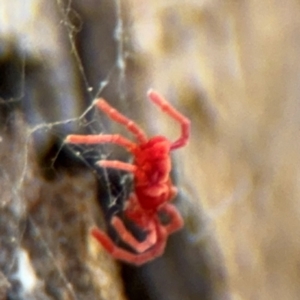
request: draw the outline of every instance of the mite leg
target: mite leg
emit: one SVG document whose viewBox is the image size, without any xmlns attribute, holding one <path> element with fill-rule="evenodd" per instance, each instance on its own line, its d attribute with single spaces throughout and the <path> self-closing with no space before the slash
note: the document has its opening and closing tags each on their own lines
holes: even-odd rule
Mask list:
<svg viewBox="0 0 300 300">
<path fill-rule="evenodd" d="M 66 143 L 77 144 L 98 144 L 111 143 L 119 145 L 125 148 L 128 152 L 133 152 L 137 145 L 129 140 L 117 134 L 111 135 L 104 135 L 101 134 L 97 135 L 68 135 L 65 140 Z"/>
<path fill-rule="evenodd" d="M 165 112 L 174 119 L 181 124 L 181 136 L 175 141 L 171 144 L 171 150 L 173 150 L 182 147 L 186 145 L 189 139 L 190 133 L 190 120 L 183 115 L 179 112 L 165 99 L 159 94 L 153 90 L 149 90 L 148 93 L 148 97 Z"/>
<path fill-rule="evenodd" d="M 91 231 L 92 236 L 104 247 L 106 251 L 112 255 L 116 259 L 118 259 L 131 264 L 137 265 L 141 265 L 154 259 L 162 254 L 165 248 L 167 235 L 166 231 L 162 227 L 158 228 L 158 239 L 155 245 L 147 251 L 143 253 L 138 254 L 132 253 L 121 248 L 114 244 L 114 242 L 100 229 L 95 227 Z"/>
<path fill-rule="evenodd" d="M 147 236 L 145 240 L 141 242 L 136 239 L 127 229 L 119 218 L 115 216 L 114 218 L 113 216 L 111 223 L 112 225 L 118 233 L 122 240 L 127 244 L 134 250 L 139 253 L 145 252 L 148 249 L 156 243 L 157 238 L 154 224 L 148 226 L 147 231 L 148 231 Z"/>
<path fill-rule="evenodd" d="M 147 141 L 147 137 L 143 130 L 134 122 L 119 112 L 114 108 L 107 103 L 103 98 L 102 98 L 95 100 L 94 103 L 97 107 L 105 113 L 113 120 L 123 125 L 130 131 L 134 134 L 139 142 L 140 143 L 144 143 Z"/>
<path fill-rule="evenodd" d="M 120 161 L 114 160 L 99 160 L 101 161 L 97 161 L 97 164 L 102 167 L 108 168 L 112 168 L 117 169 L 134 173 L 136 172 L 137 168 L 135 165 L 129 163 L 125 163 Z"/>
<path fill-rule="evenodd" d="M 168 224 L 164 226 L 168 234 L 169 235 L 176 231 L 180 230 L 183 227 L 184 223 L 183 219 L 178 211 L 175 206 L 169 203 L 166 203 L 160 211 L 161 211 L 165 213 L 170 216 L 171 219 L 169 223 Z"/>
</svg>

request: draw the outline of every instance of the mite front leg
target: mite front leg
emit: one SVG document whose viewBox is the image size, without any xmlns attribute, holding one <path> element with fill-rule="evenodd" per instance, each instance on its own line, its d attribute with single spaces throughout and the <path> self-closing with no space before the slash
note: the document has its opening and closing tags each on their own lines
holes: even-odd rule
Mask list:
<svg viewBox="0 0 300 300">
<path fill-rule="evenodd" d="M 95 99 L 94 103 L 98 108 L 99 109 L 106 113 L 111 119 L 121 124 L 134 134 L 139 142 L 140 143 L 144 143 L 148 140 L 146 135 L 142 129 L 134 122 L 128 118 L 126 117 L 114 108 L 107 103 L 103 98 L 101 98 L 96 100 Z"/>
<path fill-rule="evenodd" d="M 137 145 L 134 143 L 118 134 L 107 135 L 105 134 L 100 134 L 98 135 L 68 135 L 65 140 L 66 143 L 75 144 L 99 144 L 110 143 L 119 145 L 125 148 L 127 151 L 132 152 L 136 149 Z"/>
<path fill-rule="evenodd" d="M 174 108 L 170 103 L 159 94 L 153 90 L 149 90 L 148 93 L 148 97 L 165 112 L 174 119 L 181 124 L 181 136 L 175 141 L 171 144 L 171 150 L 174 150 L 178 148 L 182 147 L 186 145 L 189 139 L 190 133 L 190 120 L 183 115 Z"/>
</svg>

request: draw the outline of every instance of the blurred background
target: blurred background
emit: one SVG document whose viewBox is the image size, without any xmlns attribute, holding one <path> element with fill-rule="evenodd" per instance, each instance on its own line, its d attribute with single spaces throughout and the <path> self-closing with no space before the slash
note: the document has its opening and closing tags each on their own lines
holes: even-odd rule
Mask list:
<svg viewBox="0 0 300 300">
<path fill-rule="evenodd" d="M 141 299 L 145 300 L 248 299 L 299 299 L 300 259 L 300 185 L 298 176 L 300 163 L 300 103 L 299 99 L 300 61 L 300 2 L 295 0 L 279 1 L 226 1 L 192 0 L 178 1 L 99 0 L 47 1 L 0 0 L 0 295 L 0 299 Z M 95 110 L 91 104 L 96 97 L 103 97 L 120 111 L 137 122 L 150 135 L 162 134 L 174 141 L 181 130 L 172 119 L 152 105 L 146 96 L 148 88 L 154 88 L 167 98 L 177 109 L 191 120 L 192 128 L 190 143 L 172 154 L 172 179 L 180 192 L 174 202 L 185 220 L 185 228 L 170 237 L 163 256 L 141 267 L 135 267 L 113 260 L 89 235 L 89 228 L 95 224 L 110 231 L 108 222 L 112 214 L 120 212 L 131 190 L 132 179 L 123 173 L 97 169 L 94 162 L 101 158 L 129 160 L 130 156 L 124 150 L 106 145 L 90 147 L 64 145 L 65 136 L 72 133 L 118 133 L 128 135 L 125 130 Z"/>
</svg>

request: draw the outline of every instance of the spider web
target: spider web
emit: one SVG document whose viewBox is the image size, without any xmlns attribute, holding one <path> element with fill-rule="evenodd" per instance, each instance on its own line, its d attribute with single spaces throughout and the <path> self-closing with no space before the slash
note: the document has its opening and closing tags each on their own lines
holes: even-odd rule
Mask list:
<svg viewBox="0 0 300 300">
<path fill-rule="evenodd" d="M 101 172 L 95 168 L 95 161 L 114 155 L 114 149 L 101 146 L 65 145 L 63 141 L 68 133 L 104 133 L 104 128 L 109 129 L 108 120 L 104 121 L 92 105 L 92 100 L 102 95 L 104 89 L 112 84 L 119 94 L 124 95 L 126 61 L 123 42 L 123 19 L 120 1 L 116 0 L 105 5 L 109 6 L 107 18 L 114 19 L 114 24 L 109 30 L 116 48 L 115 57 L 97 83 L 90 83 L 76 45 L 81 27 L 85 21 L 79 12 L 83 1 L 76 3 L 58 0 L 50 4 L 45 1 L 33 1 L 29 3 L 14 2 L 0 4 L 0 9 L 9 16 L 9 20 L 2 20 L 1 32 L 3 43 L 1 66 L 6 74 L 7 80 L 12 80 L 12 76 L 18 76 L 13 83 L 2 82 L 2 99 L 0 104 L 2 108 L 1 144 L 12 143 L 16 171 L 11 171 L 11 164 L 3 162 L 8 158 L 3 152 L 11 150 L 4 147 L 1 158 L 2 164 L 1 172 L 2 184 L 1 216 L 2 232 L 1 242 L 2 254 L 0 258 L 1 262 L 0 285 L 1 298 L 8 294 L 11 299 L 61 299 L 58 292 L 46 292 L 49 287 L 38 274 L 39 267 L 32 251 L 26 241 L 34 236 L 37 241 L 36 247 L 42 247 L 47 260 L 54 266 L 52 272 L 57 273 L 58 281 L 57 290 L 68 294 L 70 299 L 123 299 L 120 285 L 114 279 L 117 289 L 113 294 L 104 290 L 100 293 L 93 289 L 88 292 L 79 291 L 75 283 L 70 281 L 70 276 L 57 256 L 60 252 L 55 250 L 45 235 L 45 224 L 40 223 L 31 209 L 32 203 L 25 203 L 23 193 L 27 193 L 26 185 L 43 185 L 39 178 L 35 180 L 31 176 L 37 176 L 37 167 L 32 165 L 39 153 L 47 153 L 54 141 L 58 146 L 54 148 L 44 166 L 47 171 L 57 172 L 58 159 L 62 152 L 85 165 L 98 180 L 105 183 L 109 194 L 108 206 L 112 206 L 115 202 L 108 173 L 104 170 Z M 51 100 L 46 94 L 45 101 L 38 103 L 40 98 L 33 89 L 39 89 L 32 80 L 35 80 L 47 88 L 40 93 L 49 93 L 57 98 Z M 100 269 L 95 270 L 106 284 L 111 281 L 116 270 L 109 277 Z M 76 84 L 80 83 L 84 92 L 75 96 L 76 88 L 72 90 L 68 86 Z M 50 61 L 60 54 L 59 60 L 67 57 L 68 61 L 61 65 Z M 49 9 L 49 16 L 42 20 L 35 12 L 41 13 L 44 9 Z M 35 73 L 39 73 L 51 82 L 46 83 L 36 77 Z M 22 115 L 13 110 L 21 108 L 25 114 L 25 124 Z M 31 28 L 27 37 L 23 32 L 22 26 Z M 48 44 L 41 40 L 43 34 L 49 37 Z M 107 9 L 98 1 L 98 10 Z M 122 184 L 124 174 L 116 174 Z M 53 83 L 58 85 L 55 92 L 51 92 Z M 65 47 L 65 53 L 58 53 L 60 47 Z M 78 74 L 78 79 L 71 75 L 74 71 Z M 79 97 L 84 97 L 87 101 L 83 104 Z M 35 28 L 35 21 L 39 24 L 42 28 Z M 33 192 L 29 192 L 29 197 L 37 196 Z M 44 274 L 44 280 L 52 280 Z M 61 87 L 64 92 L 57 92 Z M 60 46 L 54 46 L 58 41 Z M 124 190 L 128 189 L 124 183 Z M 20 130 L 23 125 L 25 130 Z M 45 157 L 39 157 L 45 161 Z"/>
</svg>

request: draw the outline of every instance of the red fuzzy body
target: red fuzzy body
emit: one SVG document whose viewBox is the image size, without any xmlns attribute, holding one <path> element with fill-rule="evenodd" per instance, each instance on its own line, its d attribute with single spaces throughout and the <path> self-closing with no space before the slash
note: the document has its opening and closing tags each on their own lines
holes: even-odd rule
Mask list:
<svg viewBox="0 0 300 300">
<path fill-rule="evenodd" d="M 134 164 L 137 168 L 134 179 L 135 188 L 135 193 L 142 208 L 148 210 L 157 210 L 160 205 L 167 201 L 170 201 L 174 194 L 173 187 L 170 178 L 171 165 L 170 152 L 170 143 L 164 136 L 155 136 L 146 143 L 138 146 L 133 152 L 135 157 Z"/>
</svg>

